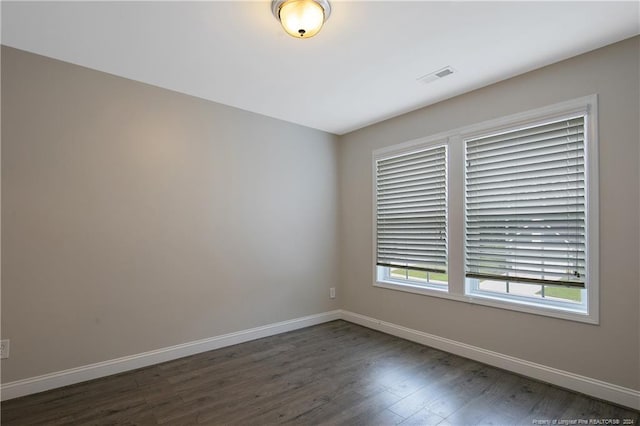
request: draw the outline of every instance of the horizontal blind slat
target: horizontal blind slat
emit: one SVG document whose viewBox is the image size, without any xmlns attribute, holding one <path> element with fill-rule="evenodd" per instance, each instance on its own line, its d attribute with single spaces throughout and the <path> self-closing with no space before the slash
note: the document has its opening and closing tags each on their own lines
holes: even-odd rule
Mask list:
<svg viewBox="0 0 640 426">
<path fill-rule="evenodd" d="M 508 131 L 494 135 L 486 136 L 467 140 L 467 144 L 471 150 L 472 149 L 492 144 L 503 141 L 509 141 L 520 138 L 524 139 L 529 136 L 562 129 L 568 129 L 583 128 L 584 124 L 583 116 L 572 119 L 558 121 L 514 131 Z"/>
<path fill-rule="evenodd" d="M 383 159 L 379 159 L 376 164 L 380 167 L 385 167 L 390 165 L 407 163 L 412 161 L 416 159 L 428 159 L 434 157 L 443 157 L 447 154 L 443 146 L 442 149 L 431 149 L 414 151 L 410 153 L 398 155 Z"/>
<path fill-rule="evenodd" d="M 522 176 L 517 179 L 509 180 L 502 178 L 501 179 L 495 178 L 487 179 L 483 182 L 475 181 L 467 181 L 467 192 L 478 191 L 485 191 L 498 190 L 502 191 L 514 188 L 529 187 L 538 184 L 549 184 L 547 183 L 560 184 L 575 185 L 582 187 L 580 176 L 583 176 L 584 168 L 577 168 L 576 170 L 568 171 L 564 174 L 558 173 L 541 176 L 532 175 L 530 176 Z"/>
<path fill-rule="evenodd" d="M 581 131 L 574 134 L 555 134 L 537 138 L 528 142 L 522 139 L 512 139 L 503 141 L 499 144 L 495 144 L 487 148 L 487 146 L 469 150 L 468 154 L 468 158 L 475 159 L 506 155 L 512 153 L 516 153 L 521 151 L 525 153 L 529 151 L 551 149 L 557 149 L 563 145 L 572 144 L 579 144 L 584 142 L 584 135 Z"/>
<path fill-rule="evenodd" d="M 552 146 L 544 146 L 540 141 L 541 147 L 537 148 L 530 148 L 523 152 L 517 151 L 507 151 L 503 153 L 492 153 L 492 155 L 476 155 L 467 157 L 469 161 L 473 162 L 474 166 L 493 164 L 507 164 L 510 162 L 525 162 L 537 158 L 562 158 L 566 159 L 575 158 L 584 147 L 584 141 L 580 140 L 575 142 L 559 144 Z"/>
</svg>

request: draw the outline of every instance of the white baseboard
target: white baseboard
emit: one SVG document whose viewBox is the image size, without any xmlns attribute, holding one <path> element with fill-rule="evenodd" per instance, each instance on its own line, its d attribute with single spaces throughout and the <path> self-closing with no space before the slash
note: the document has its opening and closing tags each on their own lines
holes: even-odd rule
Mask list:
<svg viewBox="0 0 640 426">
<path fill-rule="evenodd" d="M 12 382 L 0 385 L 0 400 L 6 400 L 123 372 L 171 360 L 286 332 L 338 319 L 344 320 L 441 350 L 549 383 L 640 411 L 640 391 L 624 387 L 517 358 L 380 320 L 344 310 L 335 310 L 258 327 L 129 356 Z"/>
<path fill-rule="evenodd" d="M 0 385 L 0 400 L 7 400 L 81 382 L 140 368 L 191 355 L 274 335 L 334 320 L 340 319 L 341 312 L 336 310 L 280 322 L 231 333 L 124 357 L 25 379 L 7 383 Z"/>
<path fill-rule="evenodd" d="M 481 348 L 398 325 L 348 311 L 341 310 L 341 319 L 412 341 L 464 357 L 545 382 L 634 409 L 640 411 L 640 391 L 620 386 L 599 380 L 546 366 Z"/>
</svg>

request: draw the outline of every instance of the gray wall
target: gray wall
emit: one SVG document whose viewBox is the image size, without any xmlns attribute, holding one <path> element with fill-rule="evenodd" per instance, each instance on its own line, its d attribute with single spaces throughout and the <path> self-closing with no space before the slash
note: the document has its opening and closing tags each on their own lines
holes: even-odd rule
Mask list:
<svg viewBox="0 0 640 426">
<path fill-rule="evenodd" d="M 341 137 L 339 149 L 341 202 L 341 247 L 342 307 L 347 310 L 516 357 L 635 389 L 640 389 L 639 203 L 639 125 L 640 113 L 639 62 L 640 38 L 636 37 L 398 117 L 360 130 Z M 600 325 L 597 326 L 430 297 L 373 287 L 372 230 L 372 150 L 471 124 L 587 95 L 599 94 L 600 238 Z"/>
<path fill-rule="evenodd" d="M 484 348 L 640 390 L 640 283 L 639 216 L 640 199 L 639 62 L 640 38 L 628 40 L 366 128 L 339 138 L 331 135 L 5 47 L 2 47 L 2 338 L 11 338 L 11 359 L 1 361 L 3 383 L 342 307 L 348 310 Z M 372 287 L 372 150 L 486 120 L 594 93 L 599 93 L 600 157 L 601 324 L 596 326 Z M 340 284 L 336 301 L 328 299 L 328 288 Z"/>
<path fill-rule="evenodd" d="M 336 136 L 16 50 L 2 47 L 2 337 L 11 339 L 11 358 L 2 361 L 2 383 L 334 309 L 337 302 L 328 298 L 330 287 L 337 285 L 338 226 Z"/>
</svg>

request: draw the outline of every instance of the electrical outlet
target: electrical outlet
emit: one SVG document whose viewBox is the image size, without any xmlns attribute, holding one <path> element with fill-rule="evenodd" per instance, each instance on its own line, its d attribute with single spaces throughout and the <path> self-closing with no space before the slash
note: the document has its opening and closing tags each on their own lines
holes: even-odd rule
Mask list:
<svg viewBox="0 0 640 426">
<path fill-rule="evenodd" d="M 335 290 L 334 286 L 333 288 L 332 286 L 330 289 L 330 298 L 333 299 L 336 297 Z"/>
<path fill-rule="evenodd" d="M 10 340 L 6 339 L 7 340 L 0 340 L 0 359 L 4 359 L 9 358 Z"/>
</svg>

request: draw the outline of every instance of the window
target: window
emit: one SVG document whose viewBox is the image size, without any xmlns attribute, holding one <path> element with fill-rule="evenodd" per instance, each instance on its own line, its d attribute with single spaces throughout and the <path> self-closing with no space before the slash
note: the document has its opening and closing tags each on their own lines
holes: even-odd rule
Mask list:
<svg viewBox="0 0 640 426">
<path fill-rule="evenodd" d="M 441 144 L 433 146 L 418 146 L 407 151 L 393 152 L 376 159 L 376 264 L 382 279 L 391 283 L 440 290 L 447 288 L 447 238 L 446 215 L 447 186 L 446 161 L 446 145 Z"/>
<path fill-rule="evenodd" d="M 555 105 L 454 130 L 374 152 L 374 242 L 375 286 L 591 323 L 598 323 L 598 236 L 597 99 L 594 95 Z"/>
<path fill-rule="evenodd" d="M 585 245 L 585 115 L 578 115 L 550 120 L 528 127 L 514 129 L 465 140 L 466 160 L 466 256 L 465 275 L 469 281 L 471 294 L 513 296 L 523 300 L 531 299 L 552 305 L 583 310 L 586 268 Z"/>
</svg>

